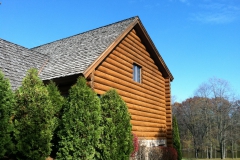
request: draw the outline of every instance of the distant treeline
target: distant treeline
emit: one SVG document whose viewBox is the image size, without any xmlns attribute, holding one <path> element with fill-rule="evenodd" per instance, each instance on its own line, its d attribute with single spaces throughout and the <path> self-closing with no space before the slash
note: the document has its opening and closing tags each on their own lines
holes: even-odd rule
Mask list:
<svg viewBox="0 0 240 160">
<path fill-rule="evenodd" d="M 214 158 L 217 152 L 219 152 L 221 158 L 225 158 L 230 151 L 231 157 L 237 157 L 236 151 L 240 145 L 240 101 L 235 95 L 233 91 L 230 87 L 227 81 L 221 79 L 213 78 L 207 82 L 202 84 L 197 90 L 194 97 L 187 99 L 181 103 L 174 102 L 173 106 L 173 114 L 177 117 L 179 128 L 181 142 L 183 150 L 194 150 L 195 158 L 202 157 L 198 154 L 204 151 L 205 153 L 204 157 L 210 158 Z"/>
</svg>

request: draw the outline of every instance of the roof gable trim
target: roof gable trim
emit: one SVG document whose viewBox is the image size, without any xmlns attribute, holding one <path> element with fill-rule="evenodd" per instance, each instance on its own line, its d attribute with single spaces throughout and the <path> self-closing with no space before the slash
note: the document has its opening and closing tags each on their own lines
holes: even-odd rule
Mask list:
<svg viewBox="0 0 240 160">
<path fill-rule="evenodd" d="M 111 52 L 123 39 L 132 29 L 137 27 L 138 29 L 142 34 L 141 38 L 144 38 L 146 42 L 151 50 L 152 53 L 155 53 L 155 55 L 157 59 L 160 63 L 160 65 L 162 69 L 165 73 L 165 78 L 169 78 L 172 81 L 174 78 L 168 68 L 163 59 L 159 53 L 151 39 L 146 30 L 142 24 L 139 18 L 137 17 L 127 28 L 106 50 L 83 72 L 84 77 L 88 77 L 103 60 L 108 56 Z"/>
<path fill-rule="evenodd" d="M 139 18 L 138 26 L 140 29 L 140 30 L 143 34 L 143 36 L 139 38 L 142 38 L 140 39 L 144 38 L 146 43 L 147 43 L 148 46 L 149 44 L 149 49 L 153 50 L 150 52 L 155 53 L 156 58 L 158 59 L 161 64 L 160 64 L 163 69 L 165 73 L 165 78 L 170 78 L 171 82 L 174 78 L 167 66 L 160 54 L 154 44 L 147 32 L 145 28 L 141 22 Z"/>
<path fill-rule="evenodd" d="M 84 77 L 88 77 L 102 61 L 108 56 L 111 52 L 121 41 L 134 27 L 139 21 L 139 20 L 138 16 L 125 30 L 122 34 L 120 34 L 112 44 L 108 46 L 108 48 L 93 62 L 83 73 Z"/>
</svg>

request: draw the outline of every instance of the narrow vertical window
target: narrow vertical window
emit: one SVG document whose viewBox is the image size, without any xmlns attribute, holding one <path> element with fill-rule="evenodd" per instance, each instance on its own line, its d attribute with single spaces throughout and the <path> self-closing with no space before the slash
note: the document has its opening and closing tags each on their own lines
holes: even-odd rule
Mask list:
<svg viewBox="0 0 240 160">
<path fill-rule="evenodd" d="M 133 64 L 133 80 L 137 82 L 141 83 L 141 67 L 139 65 L 135 64 Z"/>
</svg>

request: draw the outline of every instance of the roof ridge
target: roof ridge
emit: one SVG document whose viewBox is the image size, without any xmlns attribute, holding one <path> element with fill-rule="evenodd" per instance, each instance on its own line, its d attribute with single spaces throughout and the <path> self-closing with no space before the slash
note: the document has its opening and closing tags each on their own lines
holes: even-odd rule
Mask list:
<svg viewBox="0 0 240 160">
<path fill-rule="evenodd" d="M 10 44 L 23 48 L 29 50 L 29 48 L 23 46 L 9 41 L 1 38 L 0 39 L 1 40 Z"/>
<path fill-rule="evenodd" d="M 31 50 L 34 50 L 35 49 L 43 46 L 46 45 L 59 41 L 70 38 L 83 34 L 85 34 L 85 33 L 100 29 L 106 27 L 119 23 L 124 22 L 122 21 L 126 21 L 132 19 L 136 19 L 134 18 L 139 19 L 139 18 L 138 16 L 134 16 L 123 20 L 118 21 L 110 24 L 99 27 L 86 31 L 80 33 L 70 36 L 63 38 L 53 41 L 40 45 L 32 48 L 28 48 Z"/>
<path fill-rule="evenodd" d="M 38 51 L 34 50 L 33 50 L 23 46 L 9 41 L 4 39 L 0 38 L 0 40 L 5 41 L 3 42 L 8 43 L 16 46 L 17 47 L 22 47 L 20 48 L 24 49 L 24 51 L 28 53 L 29 55 L 29 53 L 34 54 L 43 54 Z M 48 57 L 50 56 L 46 55 L 44 55 Z"/>
</svg>

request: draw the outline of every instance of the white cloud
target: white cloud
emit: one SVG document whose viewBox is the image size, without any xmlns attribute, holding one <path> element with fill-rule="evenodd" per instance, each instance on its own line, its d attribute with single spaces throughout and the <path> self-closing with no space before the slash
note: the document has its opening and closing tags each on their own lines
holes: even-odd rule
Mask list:
<svg viewBox="0 0 240 160">
<path fill-rule="evenodd" d="M 199 21 L 203 23 L 213 23 L 217 24 L 224 23 L 229 23 L 235 20 L 237 18 L 233 16 L 220 13 L 197 13 L 199 14 L 195 14 L 194 19 L 195 20 Z"/>
<path fill-rule="evenodd" d="M 187 5 L 191 5 L 190 4 L 189 0 L 178 0 L 182 3 Z"/>
<path fill-rule="evenodd" d="M 185 3 L 188 1 L 186 0 L 180 0 L 180 2 Z"/>
<path fill-rule="evenodd" d="M 209 4 L 201 5 L 199 6 L 201 10 L 200 12 L 194 13 L 191 19 L 197 21 L 201 21 L 199 22 L 206 23 L 219 24 L 228 23 L 232 22 L 238 18 L 240 12 L 240 8 L 239 8 L 236 6 L 226 4 L 222 3 L 212 3 L 214 4 Z"/>
</svg>

